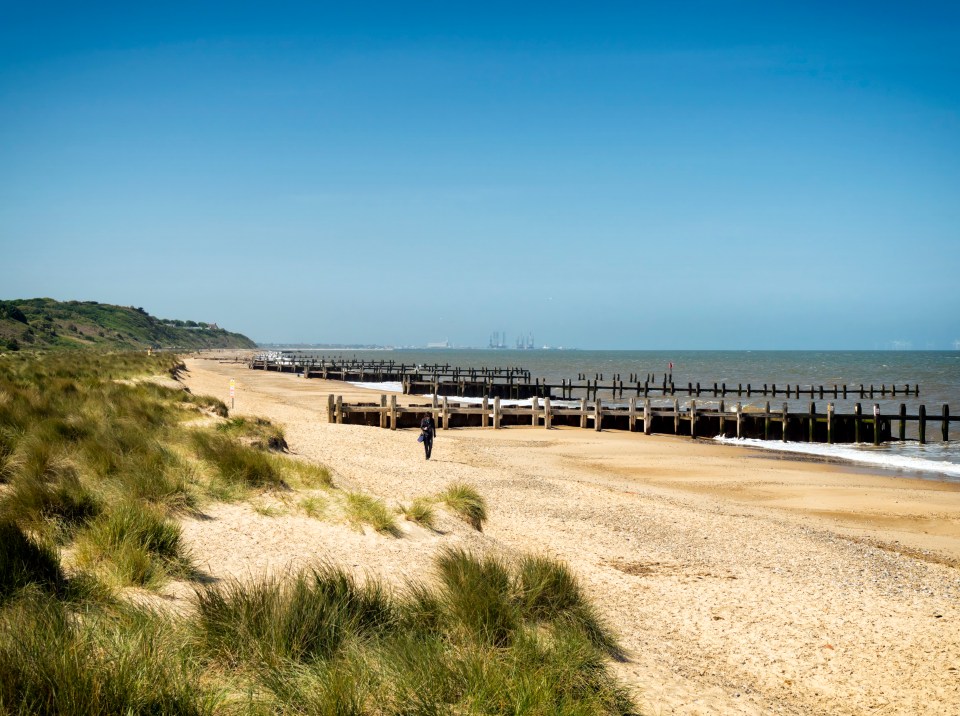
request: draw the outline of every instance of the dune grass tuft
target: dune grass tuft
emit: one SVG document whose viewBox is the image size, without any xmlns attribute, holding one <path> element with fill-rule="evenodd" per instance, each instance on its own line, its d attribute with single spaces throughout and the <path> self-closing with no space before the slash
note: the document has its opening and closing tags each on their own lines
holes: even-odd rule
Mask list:
<svg viewBox="0 0 960 716">
<path fill-rule="evenodd" d="M 252 447 L 263 450 L 284 451 L 288 448 L 283 429 L 262 418 L 252 418 L 236 417 L 216 426 L 218 431 L 240 438 Z"/>
<path fill-rule="evenodd" d="M 348 519 L 356 525 L 369 524 L 375 531 L 396 536 L 401 534 L 393 515 L 383 502 L 369 495 L 357 492 L 345 494 L 345 508 Z"/>
<path fill-rule="evenodd" d="M 482 532 L 483 523 L 487 520 L 487 512 L 486 503 L 475 488 L 465 483 L 455 482 L 448 486 L 443 492 L 438 495 L 437 499 L 443 502 L 452 510 L 475 529 Z"/>
<path fill-rule="evenodd" d="M 343 570 L 327 566 L 286 578 L 268 575 L 251 584 L 229 581 L 197 593 L 196 633 L 204 647 L 225 665 L 232 667 L 244 665 L 256 669 L 262 664 L 277 664 L 285 660 L 302 662 L 332 656 L 349 636 L 375 633 L 393 620 L 391 599 L 380 584 L 372 581 L 359 585 Z"/>
<path fill-rule="evenodd" d="M 183 544 L 180 525 L 166 518 L 156 509 L 141 503 L 128 502 L 120 505 L 102 515 L 78 536 L 76 556 L 78 565 L 106 574 L 119 586 L 156 586 L 171 576 L 187 576 L 191 570 L 190 559 Z"/>
<path fill-rule="evenodd" d="M 413 522 L 429 529 L 434 529 L 435 523 L 435 511 L 432 504 L 429 500 L 422 498 L 417 498 L 408 505 L 401 505 L 400 510 L 406 520 Z"/>
<path fill-rule="evenodd" d="M 251 488 L 277 488 L 285 486 L 280 473 L 271 457 L 263 452 L 236 442 L 228 436 L 198 431 L 194 431 L 191 436 L 192 443 L 199 457 L 209 462 L 217 468 L 222 479 L 227 482 Z"/>
<path fill-rule="evenodd" d="M 50 547 L 36 542 L 29 537 L 13 522 L 3 521 L 0 524 L 0 605 L 17 592 L 29 585 L 33 585 L 44 591 L 52 593 L 61 592 L 66 582 L 60 566 L 58 553 Z"/>
<path fill-rule="evenodd" d="M 201 669 L 186 639 L 179 638 L 180 629 L 170 620 L 153 613 L 130 609 L 112 615 L 88 610 L 82 620 L 75 619 L 63 604 L 54 600 L 35 595 L 18 601 L 0 613 L 0 712 L 13 715 L 42 714 L 111 714 L 142 713 L 202 715 L 215 713 L 223 697 L 216 691 L 200 687 Z"/>
</svg>

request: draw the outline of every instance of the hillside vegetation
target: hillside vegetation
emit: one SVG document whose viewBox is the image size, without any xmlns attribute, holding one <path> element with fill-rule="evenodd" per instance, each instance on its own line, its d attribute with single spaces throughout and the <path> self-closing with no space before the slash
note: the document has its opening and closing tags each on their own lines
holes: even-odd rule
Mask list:
<svg viewBox="0 0 960 716">
<path fill-rule="evenodd" d="M 256 344 L 246 336 L 221 329 L 214 324 L 193 321 L 157 319 L 141 308 L 119 306 L 89 301 L 60 302 L 49 298 L 0 300 L 0 350 L 95 347 L 111 349 L 174 348 L 181 349 L 222 348 L 253 348 Z"/>
</svg>

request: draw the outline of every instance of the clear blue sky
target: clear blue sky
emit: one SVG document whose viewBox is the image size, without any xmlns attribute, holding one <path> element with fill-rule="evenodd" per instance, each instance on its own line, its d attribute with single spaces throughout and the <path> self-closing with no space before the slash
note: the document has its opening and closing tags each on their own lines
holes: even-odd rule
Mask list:
<svg viewBox="0 0 960 716">
<path fill-rule="evenodd" d="M 473 3 L 244 3 L 53 3 L 0 1 L 0 298 L 53 297 L 140 306 L 161 317 L 214 321 L 262 341 L 485 344 L 492 330 L 535 332 L 538 343 L 597 348 L 815 348 L 950 347 L 960 336 L 960 8 L 957 3 Z"/>
</svg>

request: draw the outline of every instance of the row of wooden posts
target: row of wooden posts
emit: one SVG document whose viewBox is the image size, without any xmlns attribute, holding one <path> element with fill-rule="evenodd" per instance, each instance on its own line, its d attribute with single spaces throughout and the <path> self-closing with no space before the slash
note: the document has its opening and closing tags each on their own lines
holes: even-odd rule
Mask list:
<svg viewBox="0 0 960 716">
<path fill-rule="evenodd" d="M 655 382 L 653 374 L 647 374 L 642 382 L 639 374 L 631 374 L 625 383 L 617 373 L 605 384 L 602 373 L 592 380 L 579 373 L 577 381 L 562 379 L 560 383 L 551 383 L 543 379 L 530 379 L 529 372 L 521 368 L 494 368 L 464 369 L 448 366 L 419 366 L 380 361 L 334 361 L 315 359 L 304 363 L 263 359 L 250 361 L 249 367 L 255 369 L 302 372 L 305 378 L 313 377 L 334 380 L 365 382 L 369 379 L 380 381 L 396 380 L 402 383 L 404 395 L 426 393 L 463 397 L 499 397 L 517 399 L 558 397 L 566 400 L 575 399 L 575 393 L 584 393 L 587 400 L 598 398 L 600 394 L 623 398 L 630 393 L 646 398 L 651 395 L 672 396 L 676 395 L 724 397 L 731 395 L 741 397 L 766 396 L 838 398 L 858 397 L 862 400 L 875 397 L 920 396 L 920 384 L 840 385 L 761 384 L 763 385 L 689 382 L 685 385 L 674 383 L 672 374 L 664 374 L 662 382 Z"/>
<path fill-rule="evenodd" d="M 376 425 L 392 429 L 417 426 L 423 413 L 431 414 L 440 428 L 471 426 L 500 428 L 505 425 L 542 425 L 548 429 L 560 424 L 602 430 L 604 426 L 649 434 L 656 432 L 697 437 L 709 434 L 741 438 L 748 437 L 787 440 L 791 437 L 810 442 L 872 442 L 876 444 L 893 439 L 905 440 L 907 422 L 917 422 L 919 443 L 926 443 L 926 422 L 940 421 L 942 440 L 949 440 L 949 424 L 960 419 L 950 416 L 948 405 L 943 405 L 940 416 L 927 415 L 925 406 L 920 405 L 917 414 L 908 414 L 902 403 L 897 414 L 881 414 L 879 404 L 866 414 L 857 402 L 853 414 L 837 415 L 831 402 L 824 413 L 818 413 L 812 401 L 807 412 L 789 412 L 787 403 L 783 403 L 782 410 L 771 410 L 769 401 L 763 411 L 745 411 L 739 402 L 731 409 L 726 409 L 723 400 L 717 409 L 698 406 L 694 400 L 682 410 L 678 399 L 668 406 L 654 406 L 649 399 L 630 398 L 627 405 L 605 405 L 599 398 L 592 401 L 582 398 L 577 407 L 553 406 L 549 397 L 540 400 L 533 398 L 530 406 L 503 406 L 499 398 L 483 399 L 482 404 L 454 405 L 445 397 L 440 400 L 434 396 L 431 404 L 398 406 L 396 395 L 381 395 L 379 405 L 372 403 L 345 404 L 340 396 L 328 396 L 328 419 L 331 423 Z M 892 424 L 899 422 L 897 438 L 892 437 Z M 779 422 L 779 430 L 772 429 Z"/>
</svg>

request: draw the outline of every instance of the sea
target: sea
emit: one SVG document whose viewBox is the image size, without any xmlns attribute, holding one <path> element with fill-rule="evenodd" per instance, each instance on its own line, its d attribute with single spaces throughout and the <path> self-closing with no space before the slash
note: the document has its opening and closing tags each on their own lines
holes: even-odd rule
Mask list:
<svg viewBox="0 0 960 716">
<path fill-rule="evenodd" d="M 658 383 L 671 370 L 675 385 L 699 382 L 703 387 L 724 383 L 735 388 L 738 384 L 758 386 L 765 384 L 813 386 L 897 386 L 899 395 L 861 399 L 850 393 L 848 399 L 814 398 L 817 410 L 825 412 L 828 401 L 834 403 L 837 413 L 850 412 L 858 401 L 869 414 L 877 403 L 882 413 L 896 413 L 903 402 L 909 414 L 916 414 L 918 405 L 925 404 L 928 416 L 940 416 L 943 404 L 950 406 L 951 414 L 960 414 L 960 351 L 663 351 L 438 349 L 329 350 L 291 351 L 333 358 L 383 360 L 424 365 L 439 364 L 469 368 L 492 367 L 521 367 L 530 371 L 531 377 L 559 383 L 563 379 L 576 379 L 580 373 L 591 380 L 602 374 L 601 384 L 610 382 L 617 373 L 626 384 L 629 374 L 653 375 Z M 793 453 L 807 458 L 848 463 L 900 475 L 960 482 L 960 423 L 950 424 L 950 442 L 941 441 L 940 421 L 927 423 L 926 445 L 916 441 L 916 423 L 908 423 L 907 442 L 896 441 L 876 447 L 871 444 L 835 445 L 715 438 L 718 442 Z M 784 397 L 727 395 L 726 406 L 740 401 L 745 408 L 762 407 L 768 399 L 779 410 Z M 787 400 L 792 411 L 807 410 L 811 397 Z M 899 390 L 904 385 L 919 386 L 919 396 L 901 396 Z M 698 407 L 716 405 L 721 400 L 702 395 L 696 399 Z M 672 397 L 661 400 L 654 397 L 652 403 L 672 404 Z M 380 390 L 398 390 L 398 385 L 382 385 Z M 682 405 L 690 400 L 684 396 L 677 396 Z"/>
</svg>

